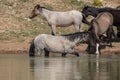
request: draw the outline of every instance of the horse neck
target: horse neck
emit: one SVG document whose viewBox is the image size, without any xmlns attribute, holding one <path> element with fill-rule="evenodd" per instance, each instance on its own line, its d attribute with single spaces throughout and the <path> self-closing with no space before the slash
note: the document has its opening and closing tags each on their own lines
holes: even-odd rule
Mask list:
<svg viewBox="0 0 120 80">
<path fill-rule="evenodd" d="M 99 13 L 108 11 L 113 10 L 112 8 L 98 8 Z"/>
<path fill-rule="evenodd" d="M 51 13 L 51 11 L 43 8 L 42 11 L 41 16 L 42 16 L 47 20 L 48 20 Z"/>
<path fill-rule="evenodd" d="M 86 41 L 86 38 L 78 36 L 80 37 L 76 38 L 75 38 L 73 42 L 76 44 L 78 44 L 82 42 Z"/>
</svg>

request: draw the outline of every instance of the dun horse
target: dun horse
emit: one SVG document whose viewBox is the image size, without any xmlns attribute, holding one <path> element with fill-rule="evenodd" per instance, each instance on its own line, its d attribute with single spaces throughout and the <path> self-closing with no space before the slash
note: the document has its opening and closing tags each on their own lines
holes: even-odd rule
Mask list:
<svg viewBox="0 0 120 80">
<path fill-rule="evenodd" d="M 120 17 L 119 13 L 120 15 L 120 10 L 118 10 L 119 8 L 118 6 L 118 9 L 111 8 L 107 7 L 103 8 L 98 8 L 87 6 L 86 5 L 83 9 L 82 13 L 83 13 L 85 17 L 88 17 L 90 15 L 96 17 L 99 13 L 104 12 L 108 12 L 112 14 L 113 18 L 113 25 L 117 27 L 117 32 L 119 32 L 120 32 Z M 117 33 L 117 36 L 120 37 L 120 35 Z"/>
<path fill-rule="evenodd" d="M 112 14 L 111 14 L 107 12 L 101 12 L 103 13 L 99 13 L 97 17 L 92 20 L 91 23 L 90 27 L 88 31 L 90 32 L 91 39 L 88 46 L 88 52 L 91 53 L 95 53 L 99 54 L 100 52 L 99 48 L 100 42 L 100 41 L 99 37 L 102 36 L 106 31 L 107 39 L 109 40 L 111 48 L 112 46 L 111 40 L 112 36 L 116 37 L 115 36 L 112 25 L 113 25 L 113 18 Z"/>
<path fill-rule="evenodd" d="M 62 56 L 65 56 L 67 53 L 72 54 L 78 56 L 79 56 L 79 53 L 73 49 L 75 46 L 83 42 L 87 42 L 89 35 L 87 32 L 77 32 L 77 33 L 65 35 L 60 36 L 56 36 L 45 34 L 41 34 L 36 37 L 32 42 L 30 46 L 29 53 L 30 56 L 35 56 L 35 50 L 36 48 L 39 56 L 41 54 L 44 49 L 45 52 L 45 56 L 47 57 L 49 56 L 49 52 L 58 53 L 62 53 Z"/>
<path fill-rule="evenodd" d="M 64 27 L 72 25 L 74 25 L 77 33 L 78 32 L 80 31 L 80 26 L 83 18 L 82 13 L 76 10 L 74 10 L 63 12 L 52 11 L 47 9 L 46 8 L 39 5 L 36 5 L 31 13 L 31 16 L 30 14 L 29 19 L 31 19 L 39 15 L 43 16 L 47 21 L 52 30 L 52 35 L 56 35 L 56 27 L 60 26 L 58 27 Z"/>
</svg>

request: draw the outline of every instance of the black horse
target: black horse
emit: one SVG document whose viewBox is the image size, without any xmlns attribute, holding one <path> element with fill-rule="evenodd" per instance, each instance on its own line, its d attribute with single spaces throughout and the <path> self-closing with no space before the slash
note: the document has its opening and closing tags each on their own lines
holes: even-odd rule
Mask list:
<svg viewBox="0 0 120 80">
<path fill-rule="evenodd" d="M 83 9 L 82 13 L 83 13 L 86 18 L 90 15 L 94 17 L 96 17 L 99 13 L 104 12 L 108 12 L 112 14 L 113 16 L 113 25 L 117 27 L 117 33 L 118 31 L 117 36 L 120 37 L 120 36 L 119 32 L 120 34 L 120 7 L 117 7 L 117 9 L 112 8 L 108 7 L 103 8 L 99 8 L 87 6 L 86 5 Z"/>
<path fill-rule="evenodd" d="M 120 27 L 118 27 L 117 37 L 118 36 L 120 36 Z M 120 5 L 115 8 L 118 10 L 120 10 Z"/>
</svg>

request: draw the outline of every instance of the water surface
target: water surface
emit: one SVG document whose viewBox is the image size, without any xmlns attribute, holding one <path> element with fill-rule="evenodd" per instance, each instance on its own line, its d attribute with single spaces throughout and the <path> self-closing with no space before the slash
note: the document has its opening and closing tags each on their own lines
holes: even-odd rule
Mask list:
<svg viewBox="0 0 120 80">
<path fill-rule="evenodd" d="M 0 80 L 120 80 L 120 58 L 119 56 L 111 55 L 104 55 L 100 56 L 92 55 L 81 55 L 81 57 L 64 57 L 66 58 L 58 57 L 51 57 L 47 58 L 41 57 L 30 58 L 27 56 L 2 56 L 4 55 L 0 56 Z"/>
</svg>

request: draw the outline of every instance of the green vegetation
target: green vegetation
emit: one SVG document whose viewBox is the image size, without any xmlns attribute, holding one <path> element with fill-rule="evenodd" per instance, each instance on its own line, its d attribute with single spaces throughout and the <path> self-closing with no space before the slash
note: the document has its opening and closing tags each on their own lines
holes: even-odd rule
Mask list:
<svg viewBox="0 0 120 80">
<path fill-rule="evenodd" d="M 99 0 L 94 0 L 93 5 L 96 6 L 102 6 L 102 2 Z"/>
</svg>

